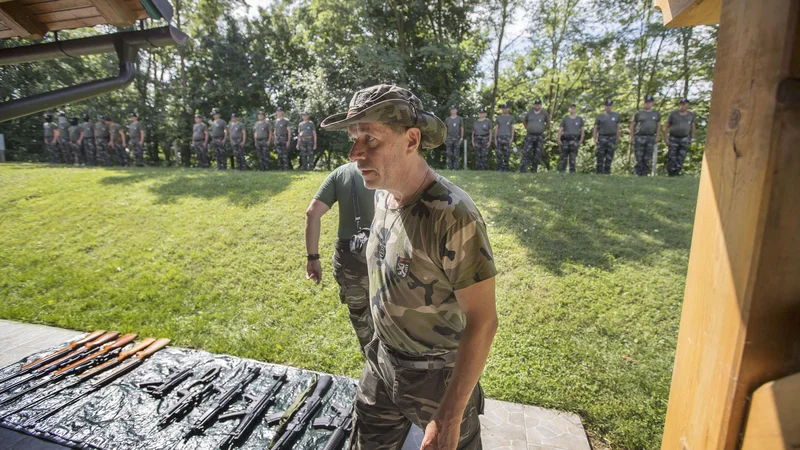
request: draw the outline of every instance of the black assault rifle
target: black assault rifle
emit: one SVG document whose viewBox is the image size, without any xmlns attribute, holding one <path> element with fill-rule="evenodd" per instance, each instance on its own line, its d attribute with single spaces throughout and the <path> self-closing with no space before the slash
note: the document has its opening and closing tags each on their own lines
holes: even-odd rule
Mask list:
<svg viewBox="0 0 800 450">
<path fill-rule="evenodd" d="M 244 396 L 251 402 L 246 409 L 221 415 L 218 418 L 219 421 L 240 417 L 241 419 L 237 426 L 220 445 L 220 449 L 227 450 L 235 446 L 239 446 L 247 440 L 252 429 L 256 425 L 260 422 L 270 405 L 274 402 L 276 394 L 286 382 L 287 378 L 285 370 L 282 374 L 272 375 L 277 381 L 260 397 Z"/>
<path fill-rule="evenodd" d="M 158 422 L 158 427 L 164 427 L 176 420 L 178 420 L 184 416 L 204 399 L 208 393 L 216 389 L 212 382 L 220 374 L 220 368 L 211 368 L 200 378 L 191 382 L 183 389 L 177 392 L 180 399 L 178 402 L 168 409 Z M 197 386 L 202 386 L 201 388 L 192 390 Z"/>
<path fill-rule="evenodd" d="M 194 422 L 186 433 L 183 439 L 187 439 L 196 434 L 203 434 L 205 431 L 220 415 L 224 411 L 243 394 L 245 388 L 260 375 L 261 369 L 260 367 L 255 366 L 248 369 L 243 379 L 228 390 L 207 409 L 199 419 Z"/>
<path fill-rule="evenodd" d="M 294 444 L 303 433 L 317 411 L 322 405 L 322 399 L 332 383 L 332 377 L 327 374 L 315 379 L 307 390 L 299 395 L 292 406 L 284 414 L 280 421 L 280 425 L 278 430 L 267 448 L 270 450 L 288 450 L 292 449 Z M 308 392 L 314 390 L 309 396 Z"/>
</svg>

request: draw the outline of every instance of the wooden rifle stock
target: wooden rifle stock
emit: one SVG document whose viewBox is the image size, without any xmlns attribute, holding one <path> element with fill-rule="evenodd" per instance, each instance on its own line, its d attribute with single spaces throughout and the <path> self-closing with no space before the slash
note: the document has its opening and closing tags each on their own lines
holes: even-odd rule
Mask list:
<svg viewBox="0 0 800 450">
<path fill-rule="evenodd" d="M 120 334 L 119 332 L 111 331 L 105 333 L 98 338 L 90 342 L 86 343 L 80 348 L 75 349 L 74 351 L 38 369 L 40 371 L 44 371 L 54 366 L 56 366 L 62 363 L 66 360 L 87 352 L 101 345 L 105 344 L 118 338 Z"/>
<path fill-rule="evenodd" d="M 51 360 L 80 346 L 96 339 L 105 333 L 105 330 L 96 330 L 77 341 L 72 342 L 66 346 L 43 357 L 28 363 L 20 367 L 20 371 L 26 369 L 34 365 L 47 360 Z"/>
<path fill-rule="evenodd" d="M 83 358 L 55 372 L 55 375 L 59 375 L 89 360 L 123 347 L 134 341 L 138 334 L 131 333 L 122 336 L 112 343 L 105 344 L 98 352 Z"/>
<path fill-rule="evenodd" d="M 117 357 L 98 366 L 88 371 L 82 373 L 77 377 L 81 379 L 87 378 L 106 369 L 111 366 L 115 365 L 145 349 L 156 341 L 154 338 L 146 338 L 138 343 L 128 350 L 120 353 Z"/>
</svg>

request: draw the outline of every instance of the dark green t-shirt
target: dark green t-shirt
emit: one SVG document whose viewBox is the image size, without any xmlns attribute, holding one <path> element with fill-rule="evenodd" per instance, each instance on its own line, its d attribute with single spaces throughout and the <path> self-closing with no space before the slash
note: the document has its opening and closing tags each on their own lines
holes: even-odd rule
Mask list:
<svg viewBox="0 0 800 450">
<path fill-rule="evenodd" d="M 634 117 L 635 125 L 635 135 L 655 135 L 657 131 L 660 120 L 660 113 L 655 110 L 646 111 L 641 109 Z"/>
<path fill-rule="evenodd" d="M 691 131 L 691 127 L 696 118 L 695 114 L 689 110 L 685 115 L 681 115 L 680 112 L 676 110 L 671 113 L 668 117 L 669 130 L 670 136 L 679 137 L 679 138 L 688 137 Z"/>
<path fill-rule="evenodd" d="M 315 126 L 313 122 L 309 121 L 307 122 L 301 122 L 298 126 L 299 132 L 299 136 L 305 138 L 309 138 L 313 136 L 315 130 Z"/>
<path fill-rule="evenodd" d="M 288 138 L 290 124 L 289 120 L 285 118 L 275 120 L 274 127 L 275 131 L 275 135 Z"/>
<path fill-rule="evenodd" d="M 458 116 L 454 118 L 448 116 L 444 122 L 446 126 L 447 131 L 446 140 L 457 140 L 461 139 L 461 129 L 463 126 L 463 118 Z"/>
<path fill-rule="evenodd" d="M 94 138 L 94 127 L 92 123 L 88 122 L 82 122 L 80 126 L 82 134 L 84 138 Z"/>
<path fill-rule="evenodd" d="M 134 121 L 129 126 L 129 141 L 137 143 L 141 141 L 141 131 L 143 128 L 143 123 L 139 121 Z"/>
<path fill-rule="evenodd" d="M 491 122 L 487 119 L 482 120 L 478 119 L 473 124 L 473 128 L 475 136 L 489 136 L 491 129 Z"/>
<path fill-rule="evenodd" d="M 59 140 L 65 140 L 65 141 L 69 139 L 69 126 L 70 128 L 69 121 L 63 117 L 59 117 L 57 126 L 60 134 Z"/>
<path fill-rule="evenodd" d="M 205 135 L 207 128 L 205 124 L 201 122 L 202 123 L 195 123 L 193 126 L 193 134 L 192 136 L 193 140 L 197 141 L 201 140 L 205 140 Z"/>
<path fill-rule="evenodd" d="M 225 131 L 227 127 L 227 124 L 222 118 L 211 121 L 211 136 L 214 138 L 223 138 L 225 135 Z"/>
<path fill-rule="evenodd" d="M 364 186 L 364 182 L 358 169 L 356 163 L 348 163 L 339 167 L 328 175 L 315 195 L 315 199 L 324 203 L 330 208 L 334 203 L 339 202 L 339 215 L 338 238 L 348 240 L 357 232 L 351 186 L 354 181 L 361 215 L 360 224 L 362 228 L 369 228 L 374 216 L 374 190 L 368 189 Z"/>
<path fill-rule="evenodd" d="M 69 126 L 68 129 L 69 140 L 73 143 L 76 143 L 77 141 L 81 136 L 81 127 L 77 126 Z"/>
<path fill-rule="evenodd" d="M 243 131 L 245 128 L 243 122 L 232 122 L 228 124 L 228 130 L 231 140 L 239 142 L 243 140 Z"/>
<path fill-rule="evenodd" d="M 256 139 L 265 139 L 269 138 L 269 134 L 272 127 L 271 122 L 265 120 L 263 121 L 257 121 L 254 126 L 255 136 Z"/>
<path fill-rule="evenodd" d="M 621 119 L 619 113 L 613 112 L 609 113 L 602 113 L 596 117 L 595 125 L 598 127 L 598 133 L 601 135 L 616 135 L 617 133 L 619 124 Z"/>
<path fill-rule="evenodd" d="M 525 122 L 527 122 L 526 129 L 528 133 L 533 134 L 541 134 L 545 132 L 547 124 L 550 121 L 549 114 L 545 109 L 541 109 L 538 113 L 532 110 L 527 113 L 525 117 Z"/>
<path fill-rule="evenodd" d="M 572 118 L 568 115 L 562 119 L 560 126 L 563 130 L 562 136 L 579 137 L 584 126 L 584 121 L 581 116 L 577 116 L 574 118 Z"/>
<path fill-rule="evenodd" d="M 514 123 L 514 116 L 509 114 L 510 115 L 501 115 L 497 116 L 496 120 L 497 124 L 497 137 L 511 137 Z"/>
<path fill-rule="evenodd" d="M 123 128 L 120 124 L 115 123 L 109 127 L 110 133 L 110 142 L 113 143 L 117 141 L 121 141 L 121 137 L 119 133 Z"/>
<path fill-rule="evenodd" d="M 105 139 L 109 139 L 110 134 L 109 131 L 109 126 L 105 122 L 99 121 L 94 124 L 95 130 L 95 134 L 97 138 Z"/>
<path fill-rule="evenodd" d="M 54 138 L 54 130 L 56 129 L 56 125 L 51 122 L 46 122 L 43 124 L 44 132 L 44 137 L 50 139 Z"/>
</svg>

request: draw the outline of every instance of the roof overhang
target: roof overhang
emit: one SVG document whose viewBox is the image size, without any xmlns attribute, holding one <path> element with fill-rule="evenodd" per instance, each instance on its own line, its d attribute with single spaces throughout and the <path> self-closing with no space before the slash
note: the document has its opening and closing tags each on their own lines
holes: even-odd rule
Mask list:
<svg viewBox="0 0 800 450">
<path fill-rule="evenodd" d="M 665 26 L 672 28 L 677 27 L 701 25 L 711 25 L 719 23 L 721 10 L 722 0 L 654 0 L 654 6 L 662 12 Z"/>
</svg>

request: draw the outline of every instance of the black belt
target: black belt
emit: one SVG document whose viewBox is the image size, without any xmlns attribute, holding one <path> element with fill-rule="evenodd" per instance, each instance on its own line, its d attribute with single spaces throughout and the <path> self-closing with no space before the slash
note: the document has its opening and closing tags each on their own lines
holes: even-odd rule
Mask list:
<svg viewBox="0 0 800 450">
<path fill-rule="evenodd" d="M 224 139 L 225 136 L 223 135 L 221 136 L 212 136 L 212 139 Z"/>
<path fill-rule="evenodd" d="M 404 355 L 394 351 L 380 341 L 379 342 L 378 354 L 383 353 L 386 357 L 394 366 L 404 368 L 418 370 L 440 370 L 455 362 L 457 354 L 456 352 L 450 352 L 439 355 L 425 356 L 427 355 L 412 356 Z"/>
<path fill-rule="evenodd" d="M 534 133 L 528 132 L 527 135 L 532 136 L 543 136 L 543 133 Z"/>
<path fill-rule="evenodd" d="M 299 139 L 313 139 L 313 136 L 300 136 Z"/>
<path fill-rule="evenodd" d="M 490 135 L 486 134 L 482 135 L 477 135 L 476 133 L 475 137 L 487 137 Z"/>
<path fill-rule="evenodd" d="M 562 135 L 561 139 L 564 140 L 576 140 L 580 138 L 580 136 L 572 136 Z"/>
<path fill-rule="evenodd" d="M 681 137 L 673 135 L 670 135 L 670 138 L 683 139 L 690 138 L 690 136 L 685 136 Z"/>
<path fill-rule="evenodd" d="M 344 248 L 348 250 L 349 250 L 350 239 L 337 239 L 335 246 L 337 248 Z"/>
<path fill-rule="evenodd" d="M 616 137 L 616 134 L 602 134 L 599 136 L 604 137 Z"/>
<path fill-rule="evenodd" d="M 637 137 L 641 136 L 642 137 L 653 137 L 656 135 L 654 134 L 636 134 Z"/>
</svg>

